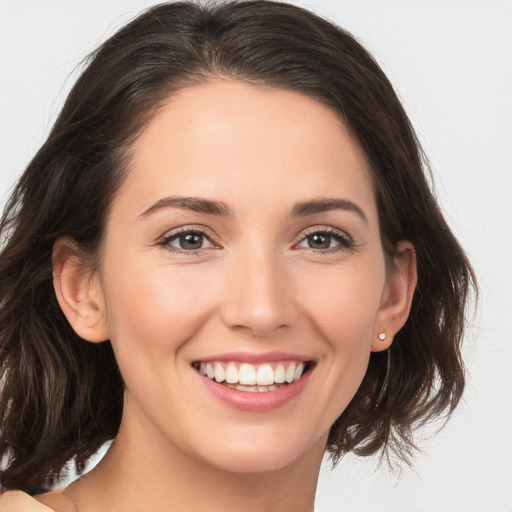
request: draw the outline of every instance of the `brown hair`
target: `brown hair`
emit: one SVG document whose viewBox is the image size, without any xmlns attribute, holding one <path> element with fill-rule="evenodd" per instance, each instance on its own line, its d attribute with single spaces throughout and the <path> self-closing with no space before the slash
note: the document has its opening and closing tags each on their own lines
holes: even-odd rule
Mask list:
<svg viewBox="0 0 512 512">
<path fill-rule="evenodd" d="M 0 256 L 0 363 L 2 388 L 0 400 L 1 433 L 0 452 L 4 462 L 3 482 L 7 487 L 30 491 L 43 484 L 53 484 L 67 461 L 73 459 L 80 471 L 89 457 L 106 441 L 115 437 L 121 420 L 123 385 L 110 343 L 92 344 L 80 339 L 71 328 L 58 305 L 52 283 L 52 250 L 57 237 L 70 236 L 94 259 L 100 249 L 110 203 L 123 178 L 131 144 L 172 91 L 221 76 L 301 92 L 329 106 L 344 121 L 363 150 L 370 165 L 376 189 L 382 241 L 387 260 L 392 262 L 398 240 L 410 240 L 416 248 L 419 280 L 410 316 L 390 348 L 390 370 L 384 387 L 388 358 L 385 353 L 372 353 L 366 375 L 354 398 L 332 427 L 327 447 L 335 462 L 349 450 L 365 456 L 390 447 L 405 457 L 412 446 L 412 427 L 445 412 L 451 412 L 459 400 L 465 383 L 460 351 L 467 294 L 475 279 L 467 258 L 445 222 L 428 185 L 421 148 L 408 119 L 390 83 L 367 51 L 347 32 L 302 8 L 282 3 L 256 0 L 203 5 L 191 1 L 154 6 L 122 29 L 91 55 L 89 64 L 73 88 L 49 136 L 17 184 L 0 222 L 0 233 L 4 246 Z"/>
</svg>

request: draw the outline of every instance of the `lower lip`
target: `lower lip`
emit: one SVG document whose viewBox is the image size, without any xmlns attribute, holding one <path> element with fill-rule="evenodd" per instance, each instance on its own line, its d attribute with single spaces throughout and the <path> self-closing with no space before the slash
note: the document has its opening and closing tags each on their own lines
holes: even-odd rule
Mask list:
<svg viewBox="0 0 512 512">
<path fill-rule="evenodd" d="M 312 370 L 310 370 L 297 381 L 283 386 L 276 390 L 264 392 L 249 392 L 237 390 L 218 383 L 196 372 L 208 390 L 224 403 L 233 408 L 248 412 L 268 412 L 279 408 L 283 406 L 299 395 L 303 390 L 307 383 Z"/>
</svg>

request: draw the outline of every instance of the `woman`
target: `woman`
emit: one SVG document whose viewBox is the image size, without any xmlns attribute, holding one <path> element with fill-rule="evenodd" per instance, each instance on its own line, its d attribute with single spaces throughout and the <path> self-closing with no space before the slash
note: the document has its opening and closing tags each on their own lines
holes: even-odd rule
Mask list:
<svg viewBox="0 0 512 512">
<path fill-rule="evenodd" d="M 8 458 L 3 474 L 4 487 L 35 495 L 7 492 L 0 503 L 6 511 L 21 506 L 62 511 L 117 510 L 312 510 L 320 463 L 326 449 L 336 462 L 348 451 L 363 455 L 393 451 L 407 458 L 413 448 L 412 426 L 454 409 L 465 385 L 459 351 L 466 296 L 473 277 L 468 261 L 443 219 L 426 183 L 418 141 L 390 84 L 367 52 L 347 33 L 308 12 L 286 4 L 253 1 L 204 7 L 191 3 L 176 3 L 150 9 L 102 45 L 73 89 L 49 137 L 17 185 L 1 223 L 5 243 L 0 262 L 1 289 L 2 455 Z M 65 489 L 43 494 L 40 488 L 55 483 L 65 463 L 73 458 L 79 469 L 106 440 L 114 443 L 99 466 Z"/>
</svg>

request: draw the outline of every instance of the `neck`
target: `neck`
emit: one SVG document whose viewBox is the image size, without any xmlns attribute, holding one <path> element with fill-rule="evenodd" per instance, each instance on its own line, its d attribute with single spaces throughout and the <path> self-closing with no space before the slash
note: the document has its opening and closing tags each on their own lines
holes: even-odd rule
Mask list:
<svg viewBox="0 0 512 512">
<path fill-rule="evenodd" d="M 107 454 L 97 467 L 68 488 L 66 494 L 75 504 L 78 512 L 136 512 L 146 510 L 158 510 L 164 512 L 188 512 L 192 510 L 207 510 L 211 512 L 227 512 L 243 510 L 247 512 L 313 512 L 315 492 L 326 439 L 320 439 L 305 453 L 285 467 L 264 471 L 239 473 L 222 469 L 190 455 L 156 433 L 139 417 L 125 414 L 117 437 Z"/>
</svg>

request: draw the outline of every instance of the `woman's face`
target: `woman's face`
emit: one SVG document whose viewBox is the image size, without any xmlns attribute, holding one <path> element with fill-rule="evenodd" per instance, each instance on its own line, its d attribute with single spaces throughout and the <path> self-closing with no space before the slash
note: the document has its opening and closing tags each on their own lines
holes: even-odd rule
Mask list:
<svg viewBox="0 0 512 512">
<path fill-rule="evenodd" d="M 387 284 L 374 192 L 364 158 L 336 115 L 317 101 L 298 93 L 221 80 L 185 89 L 174 95 L 144 131 L 134 147 L 128 178 L 116 195 L 107 225 L 104 251 L 99 278 L 109 333 L 127 389 L 123 423 L 142 424 L 145 436 L 162 450 L 178 451 L 197 460 L 230 471 L 247 472 L 282 468 L 309 452 L 322 453 L 331 425 L 351 400 L 364 376 L 372 346 L 382 329 L 380 312 L 387 299 Z"/>
</svg>

